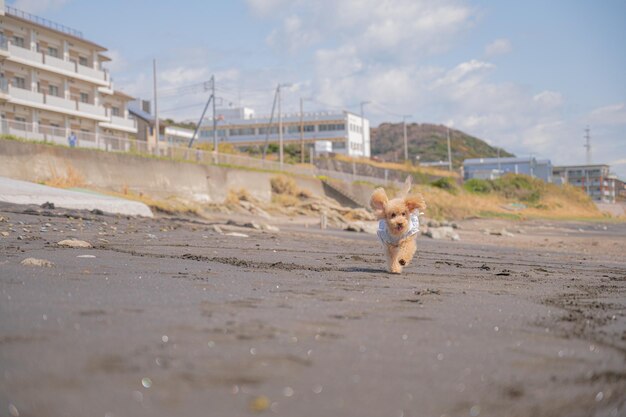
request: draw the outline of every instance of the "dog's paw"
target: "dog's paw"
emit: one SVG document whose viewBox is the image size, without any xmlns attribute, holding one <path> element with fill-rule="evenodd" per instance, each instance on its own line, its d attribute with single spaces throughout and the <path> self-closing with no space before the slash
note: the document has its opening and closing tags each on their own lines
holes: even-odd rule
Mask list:
<svg viewBox="0 0 626 417">
<path fill-rule="evenodd" d="M 406 265 L 406 261 L 404 259 L 400 259 L 399 262 L 400 265 L 404 266 Z"/>
</svg>

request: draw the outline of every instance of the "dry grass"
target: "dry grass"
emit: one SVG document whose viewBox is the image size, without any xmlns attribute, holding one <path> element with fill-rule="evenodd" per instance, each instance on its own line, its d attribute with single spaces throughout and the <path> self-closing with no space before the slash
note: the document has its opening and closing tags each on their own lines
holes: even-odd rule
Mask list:
<svg viewBox="0 0 626 417">
<path fill-rule="evenodd" d="M 409 173 L 413 173 L 424 174 L 439 177 L 445 177 L 458 178 L 459 176 L 458 172 L 445 170 L 432 167 L 427 167 L 415 166 L 407 163 L 405 164 L 386 162 L 379 162 L 364 158 L 356 158 L 354 162 L 358 163 L 370 165 L 375 167 L 399 171 L 403 171 Z M 353 158 L 343 155 L 337 154 L 333 158 L 346 162 L 352 162 Z"/>
<path fill-rule="evenodd" d="M 245 201 L 252 202 L 253 198 L 248 191 L 244 188 L 240 188 L 238 189 L 229 189 L 224 203 L 228 205 L 239 205 L 239 201 Z"/>
<path fill-rule="evenodd" d="M 273 194 L 293 196 L 299 198 L 309 198 L 313 195 L 309 191 L 299 188 L 293 178 L 283 175 L 279 175 L 272 177 L 270 181 Z"/>
<path fill-rule="evenodd" d="M 46 185 L 59 188 L 70 188 L 83 186 L 85 184 L 83 176 L 75 169 L 70 165 L 66 165 L 65 173 L 61 174 L 57 171 L 55 167 L 51 166 L 50 169 L 52 173 L 51 177 L 43 182 Z"/>
</svg>

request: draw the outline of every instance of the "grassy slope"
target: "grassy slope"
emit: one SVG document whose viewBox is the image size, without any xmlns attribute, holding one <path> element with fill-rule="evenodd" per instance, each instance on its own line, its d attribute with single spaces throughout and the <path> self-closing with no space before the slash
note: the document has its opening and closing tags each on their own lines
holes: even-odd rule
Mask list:
<svg viewBox="0 0 626 417">
<path fill-rule="evenodd" d="M 419 155 L 421 161 L 436 161 L 447 160 L 447 130 L 445 126 L 440 125 L 412 123 L 407 125 L 407 137 L 409 158 L 415 161 L 415 156 Z M 384 123 L 372 130 L 372 155 L 378 156 L 387 161 L 400 161 L 404 159 L 403 127 L 401 123 Z M 481 157 L 497 157 L 497 150 L 481 140 L 458 130 L 450 129 L 452 157 L 453 167 L 461 167 L 463 159 Z M 513 155 L 501 149 L 501 157 Z"/>
<path fill-rule="evenodd" d="M 415 185 L 414 190 L 423 194 L 428 206 L 427 213 L 430 217 L 442 219 L 459 219 L 475 217 L 519 219 L 534 218 L 542 218 L 558 220 L 607 220 L 608 216 L 601 213 L 588 196 L 580 189 L 570 186 L 560 186 L 544 183 L 540 180 L 521 175 L 514 175 L 510 174 L 497 181 L 483 181 L 480 187 L 460 187 L 451 181 L 439 181 L 430 185 Z"/>
</svg>

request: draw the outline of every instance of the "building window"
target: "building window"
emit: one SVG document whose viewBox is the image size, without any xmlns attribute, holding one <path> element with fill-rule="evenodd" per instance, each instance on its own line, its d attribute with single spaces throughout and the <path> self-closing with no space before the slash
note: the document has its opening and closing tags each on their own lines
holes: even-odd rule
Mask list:
<svg viewBox="0 0 626 417">
<path fill-rule="evenodd" d="M 255 133 L 255 129 L 253 128 L 237 128 L 235 129 L 230 129 L 229 134 L 231 136 L 241 136 L 254 135 Z"/>
<path fill-rule="evenodd" d="M 272 127 L 268 129 L 267 127 L 263 127 L 259 128 L 259 133 L 260 135 L 264 135 L 268 134 L 268 130 L 269 130 L 269 134 L 278 134 L 278 127 Z"/>
<path fill-rule="evenodd" d="M 26 123 L 26 118 L 22 117 L 14 117 L 14 120 L 17 122 Z"/>
<path fill-rule="evenodd" d="M 111 107 L 111 114 L 114 116 L 120 116 L 120 111 L 119 107 Z"/>
<path fill-rule="evenodd" d="M 79 64 L 84 66 L 88 66 L 88 61 L 86 57 L 80 56 L 79 59 Z"/>
<path fill-rule="evenodd" d="M 48 47 L 48 55 L 55 57 L 57 57 L 59 56 L 58 51 L 58 49 L 53 47 Z"/>
<path fill-rule="evenodd" d="M 319 130 L 320 132 L 325 131 L 340 131 L 345 130 L 345 124 L 320 124 L 319 126 Z"/>
<path fill-rule="evenodd" d="M 13 86 L 14 86 L 18 88 L 25 89 L 26 87 L 25 88 L 26 83 L 25 78 L 21 77 L 14 77 L 14 81 Z"/>
<path fill-rule="evenodd" d="M 24 48 L 24 43 L 25 45 L 24 39 L 23 37 L 15 36 L 13 38 L 13 44 L 16 46 Z"/>
<path fill-rule="evenodd" d="M 59 96 L 59 90 L 57 86 L 53 85 L 49 85 L 48 91 L 49 95 L 54 96 Z"/>
<path fill-rule="evenodd" d="M 80 93 L 80 102 L 85 103 L 89 103 L 89 95 L 86 93 Z"/>
</svg>

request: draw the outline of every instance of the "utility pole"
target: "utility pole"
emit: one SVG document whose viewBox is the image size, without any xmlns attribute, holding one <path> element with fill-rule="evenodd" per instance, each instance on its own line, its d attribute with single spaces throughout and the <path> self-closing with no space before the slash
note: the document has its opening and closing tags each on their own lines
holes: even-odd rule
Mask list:
<svg viewBox="0 0 626 417">
<path fill-rule="evenodd" d="M 279 155 L 280 165 L 281 171 L 283 168 L 283 138 L 282 125 L 281 102 L 281 86 L 279 83 L 278 88 L 278 110 L 279 138 Z"/>
<path fill-rule="evenodd" d="M 498 175 L 500 175 L 501 169 L 500 152 L 500 148 L 499 146 L 495 149 L 497 149 L 497 155 L 498 171 Z"/>
<path fill-rule="evenodd" d="M 266 129 L 266 136 L 265 145 L 263 151 L 263 155 L 262 159 L 265 160 L 266 155 L 269 145 L 269 136 L 274 116 L 274 113 L 278 97 L 279 91 L 279 86 L 277 86 L 274 97 L 269 123 Z"/>
<path fill-rule="evenodd" d="M 198 133 L 207 110 L 210 103 L 213 101 L 213 135 L 214 145 L 213 154 L 216 158 L 217 154 L 217 138 L 215 128 L 216 130 L 215 107 L 215 84 L 214 76 L 211 77 L 212 93 L 207 101 L 200 118 L 196 126 L 192 137 L 189 142 L 188 146 L 190 149 Z M 218 162 L 215 159 L 214 163 Z"/>
<path fill-rule="evenodd" d="M 405 162 L 409 161 L 408 156 L 408 149 L 407 132 L 406 119 L 412 117 L 411 115 L 404 115 L 402 116 L 403 120 L 403 127 L 404 147 L 404 156 Z"/>
<path fill-rule="evenodd" d="M 301 147 L 300 151 L 301 155 L 301 164 L 305 163 L 304 162 L 304 131 L 303 110 L 303 99 L 304 98 L 300 97 L 300 141 Z"/>
<path fill-rule="evenodd" d="M 452 171 L 452 164 L 451 153 L 450 134 L 450 130 L 448 126 L 447 128 L 447 143 L 448 157 L 449 171 Z"/>
<path fill-rule="evenodd" d="M 304 117 L 303 110 L 303 102 L 306 100 L 311 100 L 311 98 L 306 98 L 300 97 L 300 131 L 301 153 L 301 162 L 303 165 L 304 161 L 304 124 L 303 115 Z"/>
<path fill-rule="evenodd" d="M 215 83 L 215 77 L 216 76 L 212 75 L 211 80 L 212 92 L 211 96 L 213 99 L 213 104 L 212 108 L 213 112 L 213 139 L 214 149 L 215 163 L 217 163 L 218 149 L 217 132 L 216 127 L 217 129 L 216 108 Z"/>
<path fill-rule="evenodd" d="M 364 156 L 365 152 L 365 139 L 364 118 L 364 105 L 369 104 L 372 102 L 370 101 L 363 101 L 360 103 L 361 115 L 360 113 L 361 121 L 361 132 L 362 144 L 362 148 L 361 150 L 363 155 L 361 156 Z"/>
<path fill-rule="evenodd" d="M 156 146 L 158 150 L 159 144 L 159 128 L 160 130 L 159 122 L 157 102 L 157 80 L 156 63 L 156 59 L 153 59 L 153 72 L 154 94 L 154 108 L 155 126 L 155 130 Z"/>
<path fill-rule="evenodd" d="M 590 139 L 591 141 L 590 133 L 590 129 L 588 125 L 585 129 L 585 135 L 586 143 L 583 145 L 586 149 L 586 162 L 588 166 L 589 164 L 590 166 L 592 158 L 591 147 Z"/>
<path fill-rule="evenodd" d="M 283 128 L 282 124 L 281 99 L 281 87 L 290 87 L 292 84 L 279 84 L 277 88 L 278 98 L 278 106 L 279 128 L 279 151 L 280 167 L 282 171 L 283 165 Z"/>
</svg>

